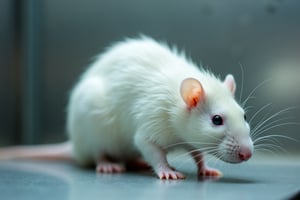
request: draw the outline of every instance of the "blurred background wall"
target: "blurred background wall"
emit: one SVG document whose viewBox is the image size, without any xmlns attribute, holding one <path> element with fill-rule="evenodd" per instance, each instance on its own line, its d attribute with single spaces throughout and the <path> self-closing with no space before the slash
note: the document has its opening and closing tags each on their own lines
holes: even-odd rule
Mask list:
<svg viewBox="0 0 300 200">
<path fill-rule="evenodd" d="M 70 90 L 85 68 L 92 62 L 92 58 L 113 42 L 128 37 L 135 37 L 142 33 L 157 39 L 166 41 L 170 44 L 175 44 L 181 49 L 185 49 L 195 62 L 208 66 L 214 73 L 224 77 L 228 73 L 234 74 L 238 83 L 237 99 L 245 99 L 254 88 L 266 80 L 254 93 L 255 98 L 250 99 L 247 105 L 252 106 L 248 113 L 248 120 L 263 106 L 272 103 L 252 120 L 252 127 L 266 117 L 283 109 L 300 105 L 300 1 L 294 0 L 247 0 L 243 1 L 235 0 L 224 1 L 220 0 L 150 0 L 128 0 L 124 1 L 114 0 L 80 0 L 0 0 L 0 145 L 43 143 L 64 141 L 67 137 L 65 130 L 65 110 Z M 268 130 L 265 134 L 280 134 L 300 140 L 299 125 L 287 125 Z M 272 120 L 282 119 L 283 123 L 287 122 L 299 123 L 299 108 L 294 108 Z M 299 143 L 280 138 L 279 141 L 287 151 L 299 151 Z M 242 71 L 240 65 L 244 71 L 244 92 L 240 94 L 242 82 Z M 272 125 L 279 125 L 281 121 L 275 121 Z"/>
</svg>

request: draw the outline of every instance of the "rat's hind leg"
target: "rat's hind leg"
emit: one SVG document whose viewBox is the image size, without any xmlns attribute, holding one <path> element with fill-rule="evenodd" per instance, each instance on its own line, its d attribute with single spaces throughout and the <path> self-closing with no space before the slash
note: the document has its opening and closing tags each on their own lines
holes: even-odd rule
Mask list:
<svg viewBox="0 0 300 200">
<path fill-rule="evenodd" d="M 205 164 L 202 152 L 193 150 L 192 152 L 191 150 L 191 154 L 195 161 L 197 165 L 198 171 L 198 175 L 201 176 L 218 177 L 222 176 L 222 174 L 219 170 L 215 169 L 209 167 Z"/>
<path fill-rule="evenodd" d="M 123 163 L 114 162 L 106 156 L 102 156 L 97 160 L 96 165 L 96 172 L 99 173 L 108 173 L 106 174 L 113 173 L 121 173 L 125 171 L 126 171 L 126 169 Z"/>
<path fill-rule="evenodd" d="M 121 173 L 125 171 L 125 168 L 123 164 L 119 163 L 113 163 L 109 161 L 99 161 L 97 164 L 96 168 L 96 172 L 101 173 Z"/>
</svg>

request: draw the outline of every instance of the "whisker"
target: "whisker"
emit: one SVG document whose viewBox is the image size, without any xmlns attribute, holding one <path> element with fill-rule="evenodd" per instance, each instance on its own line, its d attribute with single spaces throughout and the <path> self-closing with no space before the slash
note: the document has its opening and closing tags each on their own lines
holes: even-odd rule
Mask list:
<svg viewBox="0 0 300 200">
<path fill-rule="evenodd" d="M 225 154 L 219 153 L 218 152 L 214 155 L 213 155 L 212 159 L 214 160 L 213 166 L 217 166 L 215 165 L 219 164 L 223 165 L 224 163 L 225 162 L 221 162 L 219 161 L 224 161 Z"/>
<path fill-rule="evenodd" d="M 288 153 L 286 149 L 285 149 L 279 145 L 273 144 L 259 144 L 258 147 L 262 149 L 264 148 L 265 149 L 273 150 L 274 154 L 276 152 L 281 152 L 279 151 L 286 153 Z"/>
<path fill-rule="evenodd" d="M 216 143 L 220 142 L 219 143 L 221 142 L 223 138 L 218 137 L 208 134 L 206 134 L 205 137 L 208 137 L 215 141 Z"/>
<path fill-rule="evenodd" d="M 279 119 L 273 121 L 268 124 L 267 124 L 256 130 L 254 131 L 256 132 L 252 131 L 253 136 L 256 136 L 257 131 L 259 133 L 260 131 L 270 127 L 277 123 L 286 121 L 287 120 L 291 119 L 290 117 L 287 117 Z"/>
<path fill-rule="evenodd" d="M 172 159 L 169 161 L 173 161 L 172 162 L 177 160 L 181 158 L 191 154 L 192 153 L 199 151 L 204 152 L 204 151 L 208 153 L 213 152 L 215 149 L 215 147 L 208 147 L 206 148 L 196 149 L 182 153 L 176 156 Z"/>
<path fill-rule="evenodd" d="M 248 106 L 244 108 L 245 113 L 249 112 L 251 109 L 255 108 L 255 106 Z"/>
<path fill-rule="evenodd" d="M 259 132 L 263 131 L 263 130 L 268 128 L 274 126 L 274 124 L 279 123 L 285 123 L 283 122 L 287 123 L 284 121 L 291 119 L 290 117 L 284 117 L 286 118 L 277 119 L 273 121 L 271 121 L 271 122 L 264 125 L 259 128 L 257 128 L 258 124 L 254 129 L 253 131 L 252 129 L 252 133 L 251 133 L 253 137 L 258 137 L 256 136 L 261 135 L 261 133 Z"/>
<path fill-rule="evenodd" d="M 210 155 L 208 159 L 207 160 L 207 156 L 205 154 L 202 159 L 196 163 L 197 165 L 201 162 L 204 162 L 205 159 L 205 163 L 210 163 L 212 159 L 213 160 L 216 162 L 218 161 L 218 154 L 216 150 L 215 152 L 208 153 L 210 154 Z"/>
<path fill-rule="evenodd" d="M 201 151 L 199 152 L 203 152 L 203 149 L 199 150 L 201 149 L 196 149 L 189 151 L 181 154 L 170 160 L 170 162 L 174 162 L 176 160 L 181 159 L 180 165 L 178 167 L 184 166 L 183 165 L 187 162 L 191 160 L 189 159 L 193 156 L 189 157 L 186 157 L 189 155 L 194 152 Z M 217 149 L 213 147 L 212 146 L 209 150 L 205 150 L 205 153 L 208 153 L 212 155 L 216 154 Z M 196 162 L 196 166 L 197 165 L 201 162 L 204 162 L 205 158 L 205 156 L 203 156 L 201 160 Z M 185 158 L 183 161 L 182 158 Z"/>
<path fill-rule="evenodd" d="M 219 138 L 215 136 L 210 135 L 206 135 L 206 136 L 211 138 L 212 139 L 216 141 L 216 144 L 222 142 L 222 138 Z"/>
<path fill-rule="evenodd" d="M 253 100 L 257 98 L 258 97 L 253 96 L 249 96 L 248 98 L 247 96 L 247 101 Z M 240 104 L 242 105 L 243 108 L 246 104 L 247 103 L 245 103 Z"/>
<path fill-rule="evenodd" d="M 244 88 L 244 71 L 243 67 L 241 63 L 239 63 L 239 64 L 241 71 L 241 78 L 242 76 L 241 86 L 240 93 L 239 102 L 241 102 Z"/>
<path fill-rule="evenodd" d="M 265 148 L 255 148 L 254 150 L 257 152 L 265 152 L 270 153 L 276 155 L 276 154 L 277 153 L 272 150 Z"/>
<path fill-rule="evenodd" d="M 258 142 L 268 138 L 276 138 L 274 137 L 282 138 L 294 141 L 295 142 L 299 142 L 299 141 L 291 137 L 283 135 L 266 135 L 268 136 L 264 136 L 260 137 L 253 141 L 254 146 L 257 142 Z"/>
<path fill-rule="evenodd" d="M 271 120 L 286 112 L 287 112 L 295 108 L 296 107 L 291 107 L 284 109 L 275 113 L 260 123 L 252 130 L 254 132 L 261 127 Z"/>
<path fill-rule="evenodd" d="M 268 107 L 272 105 L 272 103 L 268 103 L 270 104 L 267 104 L 259 109 L 250 119 L 249 122 L 250 125 L 254 119 L 255 119 L 258 114 L 259 114 Z"/>
<path fill-rule="evenodd" d="M 251 91 L 248 96 L 244 101 L 242 104 L 242 107 L 245 107 L 246 103 L 249 101 L 252 96 L 256 91 L 258 89 L 268 82 L 272 80 L 270 79 L 268 79 L 262 82 Z"/>
<path fill-rule="evenodd" d="M 260 130 L 253 135 L 253 136 L 257 136 L 261 135 L 266 132 L 275 128 L 289 125 L 300 125 L 299 123 L 293 122 L 285 122 L 287 123 L 283 123 L 277 124 L 273 126 L 266 128 L 265 126 L 265 129 Z"/>
<path fill-rule="evenodd" d="M 171 145 L 167 145 L 163 148 L 165 149 L 177 146 L 184 145 L 190 145 L 194 144 L 203 145 L 209 145 L 213 146 L 218 144 L 219 143 L 214 143 L 210 142 L 212 143 L 204 142 L 177 142 L 179 143 L 169 144 Z"/>
<path fill-rule="evenodd" d="M 209 163 L 210 162 L 214 162 L 213 165 L 216 165 L 216 163 L 221 163 L 219 162 L 222 158 L 222 156 L 217 152 L 213 153 L 215 154 L 211 154 L 210 159 L 209 158 L 207 162 Z M 214 161 L 211 161 L 212 160 Z"/>
<path fill-rule="evenodd" d="M 267 137 L 266 138 L 258 139 L 254 144 L 254 145 L 265 144 L 269 144 L 265 142 L 267 142 L 276 144 L 281 145 L 282 143 L 275 137 Z"/>
</svg>

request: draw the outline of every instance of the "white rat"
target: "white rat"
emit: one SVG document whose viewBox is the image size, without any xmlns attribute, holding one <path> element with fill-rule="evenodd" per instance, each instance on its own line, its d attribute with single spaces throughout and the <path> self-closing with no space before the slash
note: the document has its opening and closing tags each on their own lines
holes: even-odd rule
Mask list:
<svg viewBox="0 0 300 200">
<path fill-rule="evenodd" d="M 92 163 L 96 164 L 96 170 L 100 173 L 110 173 L 121 172 L 125 170 L 123 163 L 136 161 L 143 159 L 152 167 L 160 179 L 183 179 L 184 175 L 169 166 L 166 156 L 168 151 L 179 147 L 185 148 L 189 152 L 196 162 L 199 175 L 208 176 L 219 176 L 222 172 L 207 167 L 203 159 L 203 154 L 206 150 L 226 162 L 237 163 L 248 160 L 253 154 L 253 143 L 250 137 L 250 128 L 245 119 L 245 112 L 234 99 L 234 95 L 236 87 L 235 81 L 232 75 L 227 75 L 224 82 L 217 78 L 210 72 L 200 69 L 183 55 L 171 50 L 164 44 L 159 43 L 150 38 L 143 37 L 136 39 L 128 39 L 112 46 L 104 53 L 100 55 L 96 61 L 83 75 L 72 91 L 68 107 L 67 122 L 67 128 L 72 148 L 72 158 L 80 164 L 85 165 Z"/>
</svg>

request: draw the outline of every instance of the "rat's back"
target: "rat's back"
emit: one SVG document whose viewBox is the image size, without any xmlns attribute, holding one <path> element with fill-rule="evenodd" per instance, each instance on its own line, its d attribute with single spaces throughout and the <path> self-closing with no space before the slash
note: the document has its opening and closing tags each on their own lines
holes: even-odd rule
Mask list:
<svg viewBox="0 0 300 200">
<path fill-rule="evenodd" d="M 169 121 L 166 110 L 175 104 L 183 104 L 178 90 L 182 77 L 189 76 L 185 73 L 190 73 L 196 71 L 194 67 L 184 59 L 171 51 L 166 45 L 160 44 L 149 38 L 141 38 L 135 40 L 131 39 L 116 44 L 109 48 L 104 54 L 100 55 L 96 61 L 83 75 L 81 79 L 72 92 L 68 109 L 68 131 L 74 147 L 74 157 L 81 163 L 93 162 L 100 156 L 101 152 L 105 152 L 118 159 L 130 159 L 134 156 L 138 156 L 133 143 L 133 136 L 136 132 L 137 126 L 153 126 L 153 119 L 158 117 L 162 120 L 166 120 L 165 123 L 159 123 L 157 127 L 158 131 L 164 130 L 167 135 L 169 130 L 163 127 L 159 127 L 160 124 L 168 126 Z"/>
</svg>

